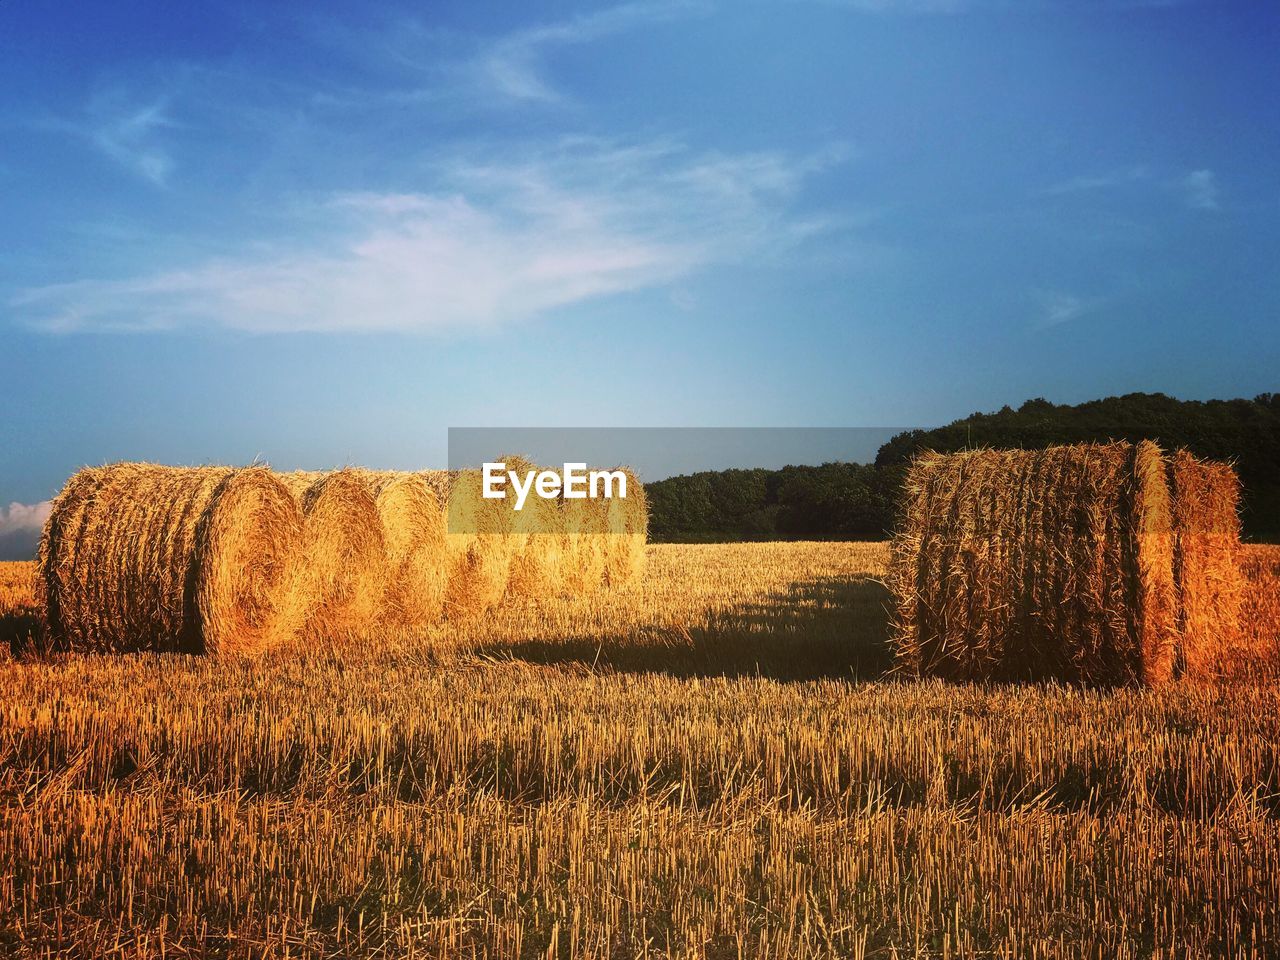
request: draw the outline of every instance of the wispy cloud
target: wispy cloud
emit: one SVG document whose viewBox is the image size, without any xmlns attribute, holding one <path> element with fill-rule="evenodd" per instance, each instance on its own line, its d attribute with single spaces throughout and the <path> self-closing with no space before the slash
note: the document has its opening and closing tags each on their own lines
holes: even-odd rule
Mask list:
<svg viewBox="0 0 1280 960">
<path fill-rule="evenodd" d="M 799 244 L 822 229 L 796 209 L 804 181 L 844 156 L 837 148 L 802 157 L 783 153 L 695 154 L 671 142 L 626 145 L 576 138 L 513 160 L 509 156 L 457 156 L 440 164 L 431 189 L 413 193 L 359 193 L 332 196 L 306 215 L 308 223 L 321 223 L 305 243 L 264 247 L 245 237 L 243 245 L 259 252 L 192 263 L 182 268 L 116 280 L 81 281 L 27 290 L 10 302 L 18 316 L 53 332 L 86 329 L 147 330 L 199 326 L 261 331 L 473 331 L 525 319 L 568 304 L 667 284 L 712 264 L 765 256 L 788 243 Z"/>
<path fill-rule="evenodd" d="M 24 559 L 33 555 L 44 524 L 51 510 L 51 502 L 45 502 L 29 505 L 13 502 L 7 508 L 0 506 L 0 560 L 11 559 Z"/>
<path fill-rule="evenodd" d="M 1110 189 L 1142 181 L 1148 178 L 1149 174 L 1147 167 L 1139 165 L 1115 169 L 1101 174 L 1078 176 L 1055 184 L 1044 190 L 1044 194 L 1050 196 L 1070 195 Z"/>
<path fill-rule="evenodd" d="M 1207 211 L 1216 211 L 1220 210 L 1219 197 L 1219 187 L 1215 174 L 1209 169 L 1200 169 L 1188 173 L 1179 183 L 1186 204 L 1193 209 Z"/>
<path fill-rule="evenodd" d="M 360 60 L 378 74 L 387 70 L 408 71 L 410 85 L 364 92 L 350 89 L 323 93 L 323 100 L 341 105 L 367 100 L 415 103 L 444 102 L 485 109 L 537 105 L 567 105 L 575 98 L 555 80 L 554 60 L 556 52 L 661 24 L 713 13 L 716 0 L 637 0 L 491 35 L 479 36 L 441 32 L 416 19 L 401 21 L 372 33 L 358 34 L 326 25 L 318 32 L 323 41 Z"/>
<path fill-rule="evenodd" d="M 1122 11 L 1170 8 L 1191 5 L 1202 0 L 813 0 L 822 3 L 875 14 L 920 14 L 941 13 L 948 14 L 972 11 L 1040 11 L 1088 9 L 1103 11 L 1111 10 Z"/>
<path fill-rule="evenodd" d="M 886 14 L 905 13 L 909 14 L 932 13 L 952 13 L 979 6 L 992 6 L 990 2 L 985 3 L 974 0 L 817 0 L 831 6 L 838 6 L 869 13 Z"/>
<path fill-rule="evenodd" d="M 1113 169 L 1103 173 L 1078 176 L 1052 185 L 1042 191 L 1042 196 L 1072 196 L 1106 192 L 1131 187 L 1140 187 L 1152 195 L 1159 196 L 1166 204 L 1171 196 L 1186 206 L 1196 210 L 1215 211 L 1220 209 L 1219 196 L 1220 190 L 1216 175 L 1209 169 L 1193 170 L 1183 176 L 1169 176 L 1167 172 L 1156 177 L 1145 164 Z"/>
<path fill-rule="evenodd" d="M 165 131 L 179 126 L 169 114 L 172 95 L 164 93 L 143 99 L 133 99 L 122 89 L 112 87 L 98 91 L 90 99 L 81 116 L 71 119 L 64 117 L 45 117 L 31 122 L 33 127 L 67 136 L 94 149 L 130 173 L 158 186 L 166 186 L 175 164 L 162 136 Z"/>
<path fill-rule="evenodd" d="M 165 185 L 174 164 L 169 155 L 155 140 L 154 135 L 157 130 L 171 125 L 171 121 L 164 115 L 165 103 L 159 102 L 138 108 L 122 116 L 113 117 L 98 125 L 92 134 L 94 143 L 107 155 L 144 178 L 158 185 Z"/>
<path fill-rule="evenodd" d="M 177 125 L 170 115 L 171 92 L 163 92 L 145 99 L 135 99 L 124 89 L 112 87 L 99 90 L 90 100 L 83 120 L 77 123 L 64 124 L 63 127 L 86 138 L 93 147 L 130 172 L 158 186 L 165 186 L 173 169 L 173 161 L 161 134 Z"/>
<path fill-rule="evenodd" d="M 546 75 L 545 58 L 553 48 L 583 44 L 651 24 L 682 18 L 707 9 L 706 4 L 684 0 L 659 0 L 659 2 L 636 2 L 604 9 L 563 21 L 516 31 L 488 43 L 467 67 L 479 84 L 499 95 L 515 101 L 557 102 L 565 98 Z"/>
<path fill-rule="evenodd" d="M 1095 299 L 1086 299 L 1070 293 L 1059 290 L 1037 289 L 1031 292 L 1038 311 L 1032 325 L 1038 329 L 1046 329 L 1056 327 L 1075 320 L 1087 314 L 1097 307 L 1099 302 Z"/>
</svg>

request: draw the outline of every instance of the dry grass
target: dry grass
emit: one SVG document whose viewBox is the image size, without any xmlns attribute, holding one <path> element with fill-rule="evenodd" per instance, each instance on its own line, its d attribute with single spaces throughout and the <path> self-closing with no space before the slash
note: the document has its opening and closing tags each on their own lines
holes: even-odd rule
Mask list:
<svg viewBox="0 0 1280 960">
<path fill-rule="evenodd" d="M 42 630 L 43 618 L 37 598 L 36 565 L 30 562 L 0 561 L 0 658 L 4 657 L 11 649 L 26 649 L 38 642 Z"/>
<path fill-rule="evenodd" d="M 1261 545 L 1245 545 L 1240 552 L 1240 565 L 1245 584 L 1241 601 L 1239 622 L 1240 632 L 1225 671 L 1228 677 L 1275 676 L 1280 673 L 1280 548 Z"/>
<path fill-rule="evenodd" d="M 15 957 L 972 957 L 1268 957 L 1280 939 L 1280 709 L 1262 668 L 1278 662 L 1280 549 L 1248 548 L 1245 638 L 1236 682 L 1102 692 L 1062 687 L 957 685 L 880 679 L 888 666 L 884 544 L 650 546 L 646 579 L 612 594 L 511 603 L 470 621 L 418 631 L 277 648 L 258 660 L 220 662 L 168 654 L 74 655 L 0 663 L 0 950 Z M 0 598 L 21 592 L 1 586 L 23 573 L 0 567 Z"/>
</svg>

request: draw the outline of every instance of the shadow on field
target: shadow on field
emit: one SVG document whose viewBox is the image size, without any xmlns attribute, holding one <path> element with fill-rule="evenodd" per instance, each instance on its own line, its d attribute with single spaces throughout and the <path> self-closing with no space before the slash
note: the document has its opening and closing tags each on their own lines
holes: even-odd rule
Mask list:
<svg viewBox="0 0 1280 960">
<path fill-rule="evenodd" d="M 42 620 L 34 610 L 18 608 L 0 613 L 0 649 L 8 649 L 11 655 L 16 656 L 39 648 L 43 637 L 43 627 Z"/>
<path fill-rule="evenodd" d="M 542 664 L 576 664 L 618 672 L 652 672 L 684 677 L 758 675 L 782 680 L 847 679 L 874 679 L 882 677 L 892 662 L 888 647 L 889 591 L 880 581 L 864 575 L 824 577 L 796 583 L 757 602 L 711 612 L 705 619 L 675 627 L 656 623 L 626 634 L 483 645 L 475 649 L 476 655 Z"/>
</svg>

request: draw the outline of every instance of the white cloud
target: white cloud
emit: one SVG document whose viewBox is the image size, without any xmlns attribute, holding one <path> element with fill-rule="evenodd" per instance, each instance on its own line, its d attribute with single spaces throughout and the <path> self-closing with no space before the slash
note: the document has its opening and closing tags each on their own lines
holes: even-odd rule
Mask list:
<svg viewBox="0 0 1280 960">
<path fill-rule="evenodd" d="M 1215 174 L 1206 168 L 1190 172 L 1180 182 L 1185 201 L 1192 209 L 1207 211 L 1216 211 L 1220 209 L 1219 200 L 1219 188 Z"/>
<path fill-rule="evenodd" d="M 13 501 L 7 508 L 0 507 L 0 537 L 17 533 L 35 531 L 38 535 L 51 510 L 51 501 L 45 501 L 40 503 L 28 505 Z"/>
<path fill-rule="evenodd" d="M 51 501 L 28 505 L 13 501 L 7 508 L 0 506 L 0 560 L 11 559 L 27 559 L 33 556 L 44 524 L 51 512 Z"/>
<path fill-rule="evenodd" d="M 331 197 L 307 218 L 322 225 L 309 241 L 270 246 L 246 238 L 241 248 L 256 251 L 117 280 L 87 280 L 27 290 L 10 302 L 22 319 L 48 330 L 226 327 L 261 332 L 392 330 L 438 332 L 489 328 L 595 298 L 668 284 L 712 264 L 765 256 L 815 235 L 815 221 L 794 211 L 804 180 L 845 156 L 839 149 L 804 157 L 779 153 L 695 155 L 670 142 L 625 146 L 578 138 L 527 154 L 523 160 L 466 155 L 438 165 L 432 190 L 415 193 L 359 193 Z"/>
</svg>

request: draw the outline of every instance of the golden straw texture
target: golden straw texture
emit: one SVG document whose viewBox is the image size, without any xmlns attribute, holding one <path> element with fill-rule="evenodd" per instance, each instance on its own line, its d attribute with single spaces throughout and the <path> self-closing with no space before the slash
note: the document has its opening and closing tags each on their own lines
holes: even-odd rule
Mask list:
<svg viewBox="0 0 1280 960">
<path fill-rule="evenodd" d="M 589 498 L 567 499 L 562 495 L 559 501 L 564 532 L 562 543 L 563 559 L 562 563 L 564 587 L 568 594 L 575 596 L 591 595 L 603 585 L 606 565 L 607 529 L 606 507 L 602 506 L 603 501 Z"/>
<path fill-rule="evenodd" d="M 1169 495 L 1160 450 L 1151 443 L 1073 445 L 1036 451 L 982 450 L 945 455 L 927 452 L 916 460 L 908 473 L 901 522 L 893 544 L 889 580 L 896 599 L 895 653 L 899 670 L 958 679 L 1049 679 L 1101 684 L 1161 682 L 1172 675 L 1176 633 Z"/>
<path fill-rule="evenodd" d="M 498 605 L 506 591 L 512 550 L 510 535 L 512 525 L 511 512 L 502 501 L 482 498 L 482 474 L 476 470 L 462 471 L 427 471 L 422 474 L 431 485 L 444 505 L 447 522 L 446 549 L 448 572 L 444 609 L 446 618 L 466 620 Z"/>
<path fill-rule="evenodd" d="M 127 463 L 83 470 L 73 476 L 55 502 L 40 546 L 38 583 L 53 645 L 82 650 L 181 650 L 217 653 L 255 653 L 284 639 L 278 608 L 282 585 L 295 552 L 301 522 L 288 492 L 265 468 L 173 467 Z"/>
<path fill-rule="evenodd" d="M 433 486 L 420 475 L 407 472 L 361 470 L 359 474 L 374 496 L 383 531 L 386 553 L 387 590 L 382 620 L 387 624 L 414 630 L 426 627 L 440 620 L 443 611 L 448 572 L 446 550 L 446 520 L 443 508 Z"/>
<path fill-rule="evenodd" d="M 534 599 L 560 596 L 564 591 L 564 559 L 565 543 L 563 521 L 557 500 L 540 496 L 531 488 L 521 510 L 512 512 L 512 553 L 509 570 L 507 592 L 510 596 Z M 521 455 L 501 458 L 509 470 L 522 475 L 542 469 Z"/>
<path fill-rule="evenodd" d="M 605 526 L 608 533 L 605 543 L 605 581 L 611 587 L 620 587 L 634 582 L 643 575 L 648 523 L 648 510 L 644 487 L 633 471 L 625 467 L 617 467 L 626 476 L 626 498 L 616 497 L 605 502 Z"/>
<path fill-rule="evenodd" d="M 294 496 L 304 515 L 302 542 L 291 580 L 286 612 L 291 628 L 307 636 L 345 635 L 368 630 L 380 615 L 387 579 L 386 549 L 381 520 L 373 493 L 357 471 L 348 469 L 325 474 L 298 472 L 279 475 Z"/>
<path fill-rule="evenodd" d="M 1172 494 L 1175 538 L 1174 570 L 1178 589 L 1181 644 L 1180 669 L 1186 676 L 1207 680 L 1218 675 L 1230 659 L 1231 650 L 1240 640 L 1244 579 L 1240 567 L 1239 481 L 1232 466 L 1201 460 L 1183 449 L 1170 456 L 1169 475 Z"/>
</svg>

